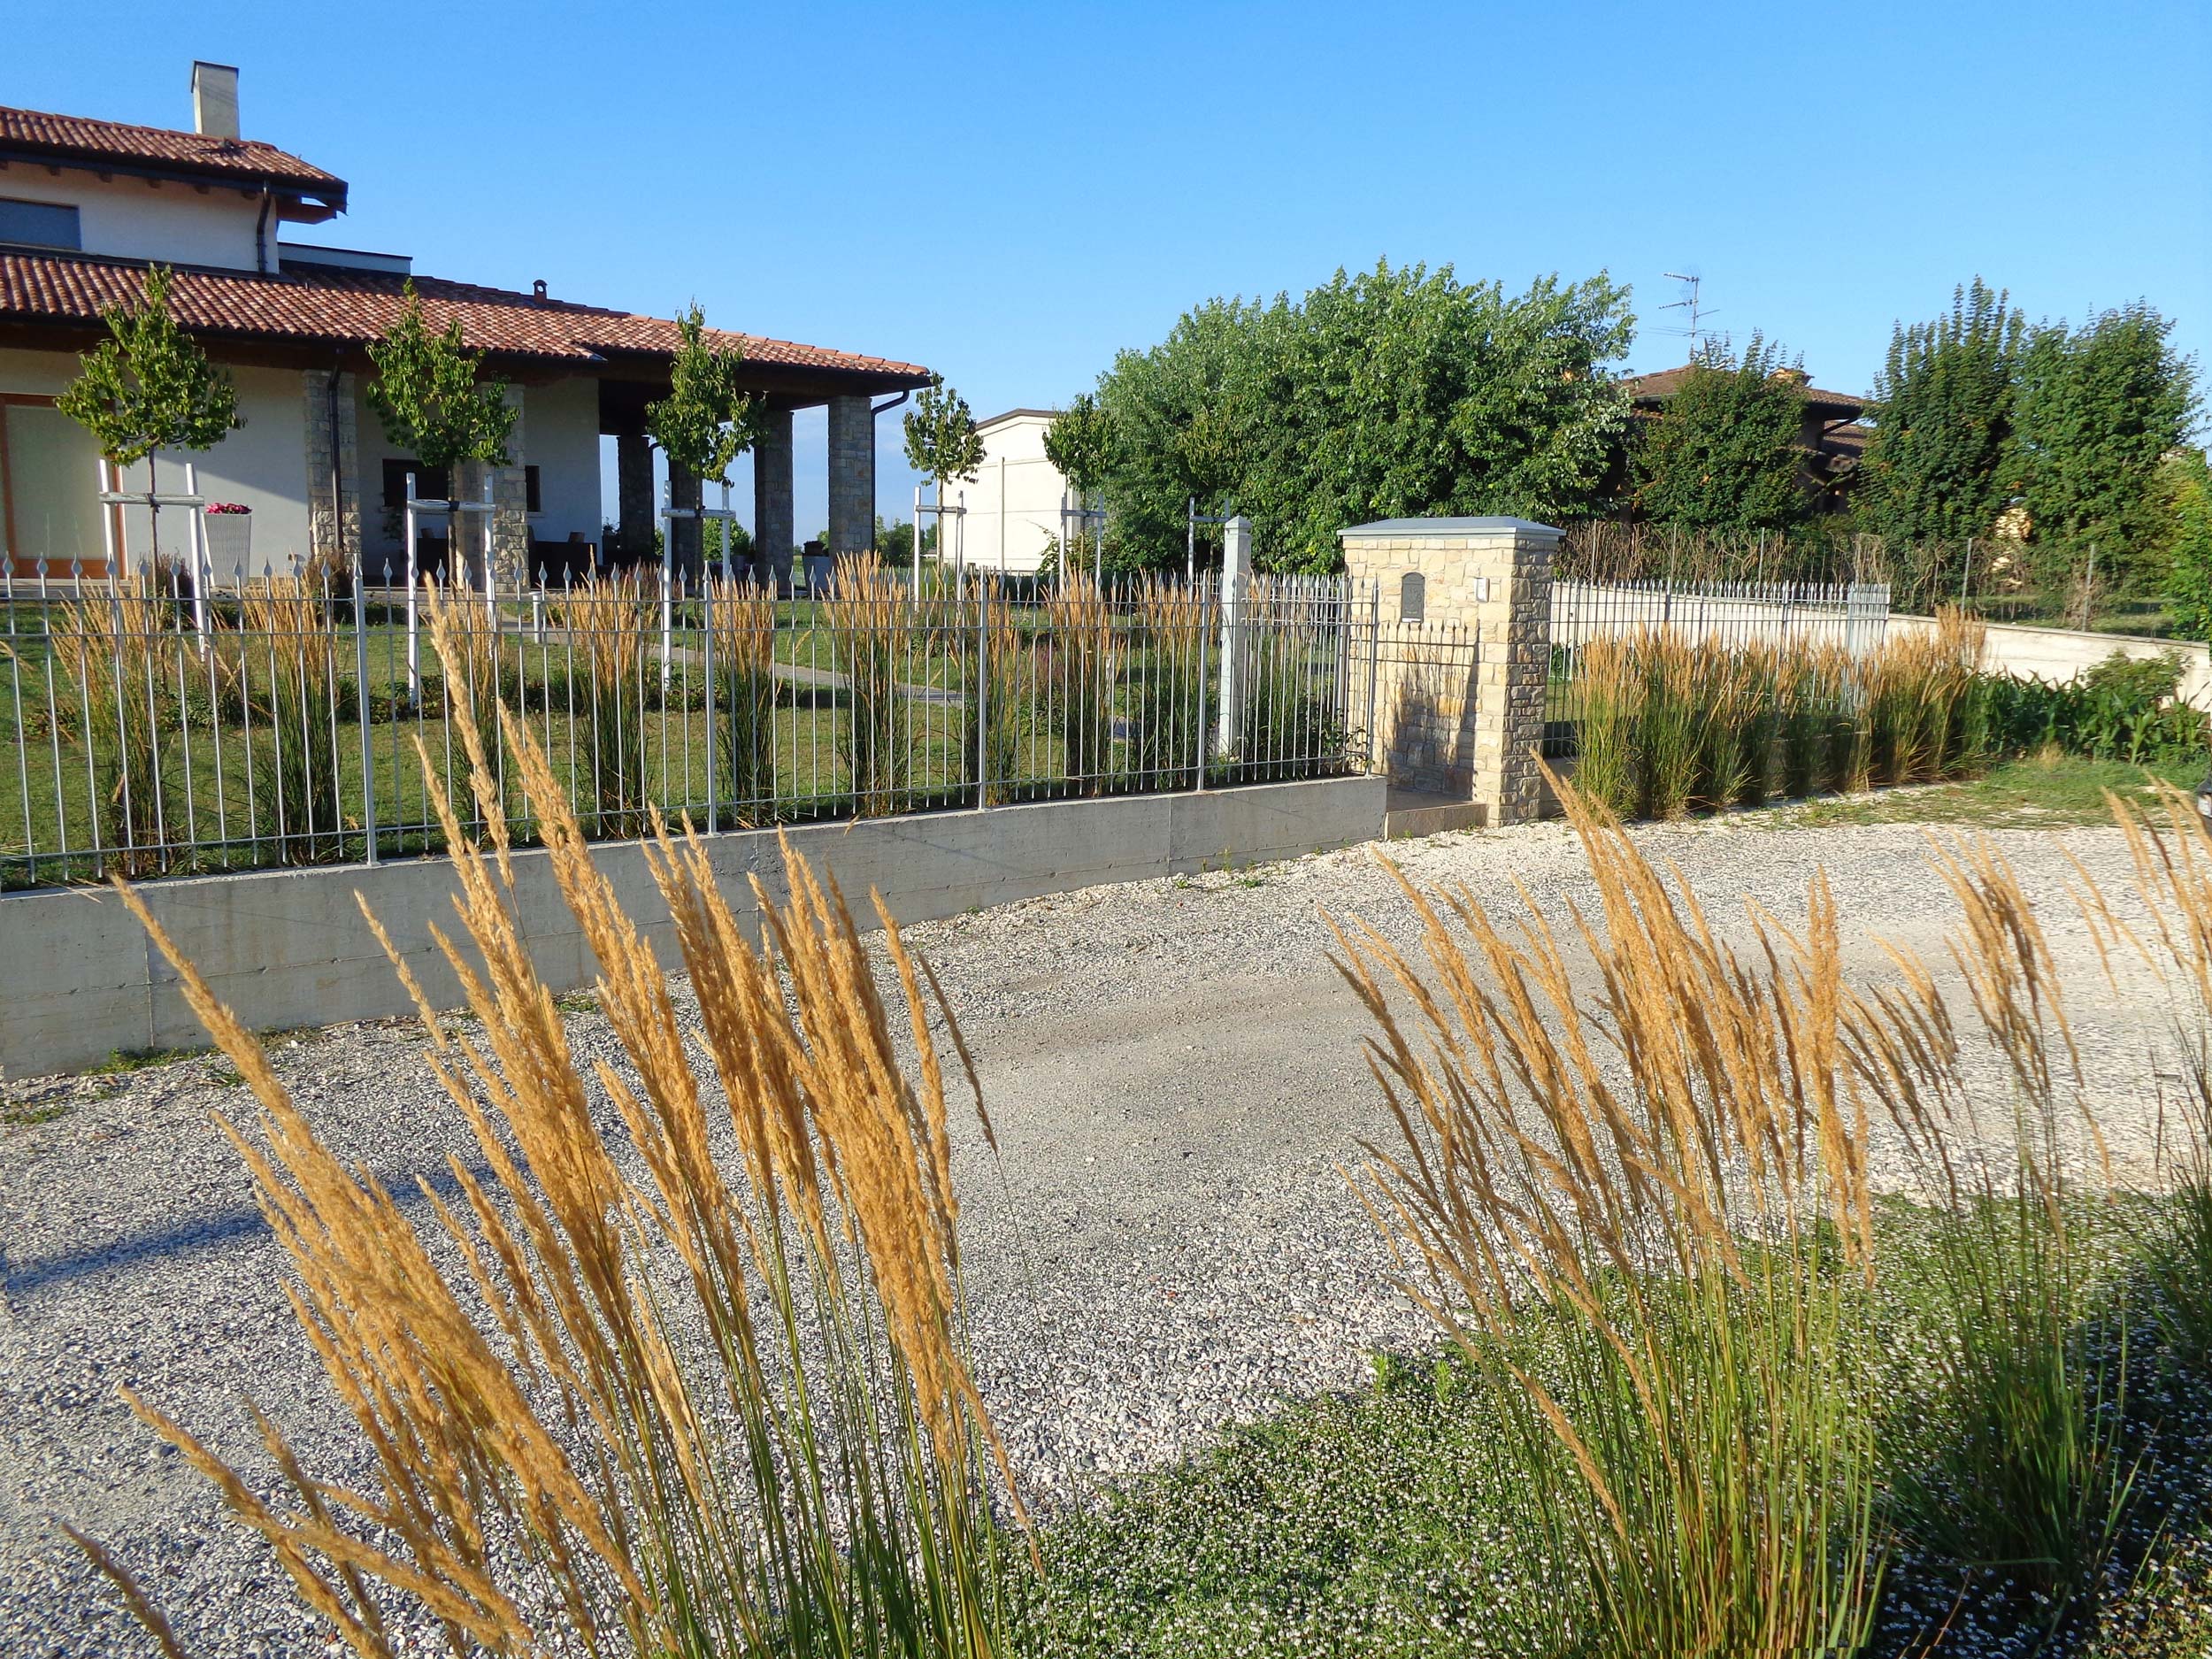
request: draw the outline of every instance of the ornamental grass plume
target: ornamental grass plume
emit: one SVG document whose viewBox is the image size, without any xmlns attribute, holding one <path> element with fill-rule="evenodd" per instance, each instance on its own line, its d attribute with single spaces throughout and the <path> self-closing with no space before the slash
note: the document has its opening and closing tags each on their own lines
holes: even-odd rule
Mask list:
<svg viewBox="0 0 2212 1659">
<path fill-rule="evenodd" d="M 1153 787 L 1184 787 L 1194 781 L 1210 748 L 1204 731 L 1208 662 L 1217 616 L 1203 589 L 1196 584 L 1147 574 L 1139 580 L 1133 595 L 1141 656 L 1131 678 L 1131 770 Z"/>
<path fill-rule="evenodd" d="M 2093 1241 L 2095 1205 L 2110 1193 L 2109 1159 L 2087 1102 L 2082 1067 L 2043 926 L 2008 862 L 1986 841 L 1935 849 L 1934 864 L 1964 914 L 1947 947 L 1971 1016 L 1956 1023 L 1933 972 L 1912 954 L 1892 951 L 1901 981 L 1861 1002 L 1852 1022 L 1853 1071 L 1897 1130 L 1922 1196 L 1933 1203 L 1898 1278 L 1915 1300 L 1922 1353 L 1911 1407 L 1891 1412 L 1893 1484 L 1900 1524 L 1917 1542 L 1970 1568 L 2004 1571 L 2040 1592 L 2055 1624 L 2076 1596 L 2093 1588 L 2118 1539 L 2138 1467 L 2125 1452 L 2127 1310 L 2112 1308 Z M 2001 1083 L 1994 1092 L 1978 1075 L 1969 1036 L 1977 1026 Z M 2078 1135 L 2093 1156 L 2087 1179 L 2071 1172 L 2067 1140 Z M 1992 1114 L 1983 1096 L 2002 1094 L 2002 1114 Z"/>
<path fill-rule="evenodd" d="M 846 681 L 847 719 L 840 725 L 838 739 L 851 781 L 856 815 L 869 817 L 895 814 L 907 806 L 915 733 L 902 687 L 925 625 L 906 586 L 872 554 L 841 555 L 834 563 L 832 587 L 821 607 L 832 636 L 836 661 Z M 952 602 L 933 598 L 926 603 L 933 607 Z"/>
<path fill-rule="evenodd" d="M 1079 794 L 1095 795 L 1106 791 L 1112 774 L 1116 695 L 1119 682 L 1112 602 L 1094 578 L 1081 571 L 1065 572 L 1045 602 L 1046 619 L 1050 631 L 1052 674 L 1047 702 L 1048 715 L 1062 737 L 1064 776 Z"/>
<path fill-rule="evenodd" d="M 1864 1121 L 1840 1075 L 1845 997 L 1834 902 L 1816 875 L 1801 937 L 1755 915 L 1747 957 L 1722 944 L 1686 887 L 1672 890 L 1611 817 L 1554 780 L 1589 861 L 1601 906 L 1563 941 L 1536 913 L 1509 930 L 1468 892 L 1426 896 L 1399 878 L 1424 926 L 1420 966 L 1372 929 L 1338 930 L 1337 964 L 1373 1018 L 1370 1060 L 1400 1132 L 1392 1147 L 1370 1144 L 1360 1193 L 1402 1268 L 1404 1286 L 1490 1380 L 1540 1536 L 1532 1555 L 1557 1576 L 1545 1598 L 1558 1651 L 1614 1655 L 1787 1655 L 1851 1649 L 1868 1632 L 1877 1578 L 1873 1426 L 1863 1408 L 1872 1232 Z M 1569 941 L 1597 964 L 1595 1008 L 1585 1009 L 1569 961 Z"/>
<path fill-rule="evenodd" d="M 219 1488 L 234 1517 L 267 1540 L 303 1601 L 365 1657 L 422 1651 L 410 1622 L 431 1624 L 451 1651 L 509 1655 L 987 1655 L 1007 1650 L 998 1592 L 1007 1538 L 995 1505 L 1026 1525 L 1002 1447 L 969 1371 L 944 1074 L 931 1009 L 967 1064 L 938 985 L 877 903 L 916 1061 L 903 1069 L 865 947 L 841 895 L 786 847 L 787 899 L 754 884 L 764 938 L 750 944 L 696 839 L 674 840 L 657 816 L 645 852 L 698 1001 L 696 1021 L 680 1018 L 652 948 L 594 863 L 581 827 L 527 724 L 506 714 L 504 735 L 561 894 L 601 971 L 596 992 L 626 1061 L 584 1071 L 516 920 L 516 876 L 482 739 L 458 710 L 491 846 L 471 844 L 425 753 L 425 782 L 455 851 L 460 939 L 433 930 L 478 1025 L 445 1022 L 379 927 L 431 1035 L 430 1066 L 475 1144 L 447 1173 L 457 1200 L 422 1184 L 430 1219 L 419 1229 L 381 1185 L 326 1147 L 248 1033 L 126 887 L 121 894 L 177 969 L 187 997 L 259 1102 L 254 1124 L 219 1123 L 250 1170 L 263 1211 L 291 1263 L 293 1308 L 374 1463 L 374 1481 L 358 1491 L 314 1476 L 265 1417 L 261 1438 L 283 1478 L 273 1496 L 150 1400 L 131 1405 Z"/>
<path fill-rule="evenodd" d="M 733 804 L 733 820 L 742 828 L 776 821 L 778 686 L 774 659 L 777 607 L 772 589 L 749 580 L 719 580 L 709 582 L 704 594 L 707 626 L 714 644 L 724 775 L 722 795 Z"/>
<path fill-rule="evenodd" d="M 72 705 L 85 748 L 101 866 L 108 873 L 135 877 L 157 873 L 167 863 L 167 805 L 162 753 L 165 736 L 175 722 L 179 687 L 167 648 L 166 601 L 151 572 L 115 582 L 107 593 L 66 600 L 54 611 L 50 637 L 65 697 Z"/>
<path fill-rule="evenodd" d="M 338 718 L 342 696 L 329 591 L 311 577 L 268 575 L 246 583 L 241 590 L 239 671 L 245 703 L 261 726 L 251 746 L 257 832 L 276 841 L 281 859 L 293 864 L 327 862 L 342 855 Z"/>
<path fill-rule="evenodd" d="M 595 833 L 601 838 L 627 839 L 644 833 L 650 795 L 650 731 L 648 719 L 650 641 L 656 635 L 652 597 L 641 575 L 620 574 L 572 589 L 552 607 L 554 623 L 567 634 L 572 657 L 581 657 L 582 694 L 572 738 L 572 768 L 587 787 Z"/>
</svg>

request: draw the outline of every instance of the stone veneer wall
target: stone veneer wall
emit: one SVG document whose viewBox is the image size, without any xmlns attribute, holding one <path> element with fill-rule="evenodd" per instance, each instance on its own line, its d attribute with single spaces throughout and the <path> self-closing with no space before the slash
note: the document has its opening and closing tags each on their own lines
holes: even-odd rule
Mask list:
<svg viewBox="0 0 2212 1659">
<path fill-rule="evenodd" d="M 756 569 L 771 572 L 780 595 L 789 596 L 795 538 L 795 520 L 793 413 L 789 408 L 772 406 L 765 410 L 754 447 Z"/>
<path fill-rule="evenodd" d="M 344 569 L 351 567 L 361 549 L 359 454 L 354 374 L 341 373 L 334 394 L 328 372 L 311 369 L 302 372 L 303 403 L 303 451 L 311 556 Z M 333 502 L 333 457 L 338 467 L 338 494 Z M 334 426 L 332 406 L 336 404 Z"/>
<path fill-rule="evenodd" d="M 870 401 L 865 396 L 833 397 L 828 403 L 828 550 L 833 555 L 860 552 L 874 545 L 873 471 L 874 429 Z"/>
<path fill-rule="evenodd" d="M 1395 520 L 1346 531 L 1341 538 L 1349 576 L 1379 584 L 1383 632 L 1380 656 L 1395 658 L 1377 685 L 1376 737 L 1395 780 L 1476 802 L 1491 825 L 1533 821 L 1542 810 L 1539 763 L 1549 658 L 1549 611 L 1552 563 L 1559 532 L 1522 521 Z M 1397 623 L 1402 578 L 1418 573 L 1426 586 L 1421 626 Z M 1455 625 L 1472 639 L 1472 658 L 1445 649 L 1442 635 Z M 1433 638 L 1436 649 L 1422 652 L 1423 634 Z"/>
<path fill-rule="evenodd" d="M 491 525 L 494 567 L 497 581 L 503 587 L 513 588 L 526 581 L 529 574 L 530 527 L 528 523 L 526 476 L 523 464 L 527 453 L 521 393 L 511 389 L 509 396 L 516 410 L 516 419 L 506 447 L 513 465 L 495 469 L 492 474 L 495 510 Z"/>
</svg>

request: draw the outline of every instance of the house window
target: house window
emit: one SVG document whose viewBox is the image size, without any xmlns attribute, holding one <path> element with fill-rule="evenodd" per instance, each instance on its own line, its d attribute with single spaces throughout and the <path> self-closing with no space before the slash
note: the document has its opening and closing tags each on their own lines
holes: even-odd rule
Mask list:
<svg viewBox="0 0 2212 1659">
<path fill-rule="evenodd" d="M 1425 622 L 1425 580 L 1420 572 L 1408 572 L 1402 577 L 1399 603 L 1401 622 L 1418 624 Z"/>
<path fill-rule="evenodd" d="M 403 511 L 406 500 L 406 476 L 411 471 L 415 474 L 418 500 L 442 500 L 447 498 L 448 469 L 426 466 L 408 457 L 394 457 L 382 461 L 382 502 L 387 511 Z"/>
<path fill-rule="evenodd" d="M 67 575 L 73 565 L 105 569 L 105 541 L 96 495 L 104 480 L 96 443 L 84 427 L 60 413 L 50 396 L 0 394 L 0 569 L 11 564 L 16 575 L 33 576 L 42 565 L 50 575 Z"/>
<path fill-rule="evenodd" d="M 524 468 L 526 492 L 526 511 L 530 514 L 541 513 L 541 478 L 540 468 L 535 465 L 526 465 Z"/>
<path fill-rule="evenodd" d="M 78 208 L 74 205 L 26 201 L 0 197 L 0 242 L 78 250 L 82 246 Z"/>
</svg>

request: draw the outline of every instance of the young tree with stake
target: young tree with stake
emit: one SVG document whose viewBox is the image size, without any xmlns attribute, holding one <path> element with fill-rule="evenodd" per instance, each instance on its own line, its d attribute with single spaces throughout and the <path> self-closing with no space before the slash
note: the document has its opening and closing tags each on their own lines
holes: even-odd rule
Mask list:
<svg viewBox="0 0 2212 1659">
<path fill-rule="evenodd" d="M 1079 503 L 1087 503 L 1093 491 L 1103 484 L 1111 457 L 1112 435 L 1110 417 L 1094 396 L 1087 393 L 1078 395 L 1048 427 L 1044 442 L 1047 457 L 1073 489 Z M 1102 560 L 1102 526 L 1098 531 L 1100 557 Z"/>
<path fill-rule="evenodd" d="M 646 406 L 645 430 L 669 461 L 672 506 L 696 514 L 706 481 L 726 484 L 729 467 L 758 440 L 760 403 L 739 385 L 743 357 L 739 349 L 717 349 L 708 342 L 702 309 L 695 302 L 678 323 L 682 341 L 672 362 L 670 396 Z M 699 565 L 698 518 L 669 519 L 666 544 L 669 568 L 693 572 Z"/>
<path fill-rule="evenodd" d="M 441 334 L 429 329 L 412 280 L 405 286 L 403 311 L 382 339 L 367 349 L 379 377 L 368 387 L 368 398 L 390 442 L 410 452 L 425 468 L 448 470 L 448 560 L 457 559 L 457 513 L 450 503 L 457 485 L 449 470 L 464 461 L 496 465 L 507 464 L 506 444 L 519 412 L 506 402 L 507 384 L 496 378 L 480 378 L 481 353 L 465 349 L 457 318 Z M 409 583 L 413 588 L 415 549 L 407 549 Z"/>
<path fill-rule="evenodd" d="M 90 432 L 105 459 L 119 469 L 145 459 L 150 498 L 155 492 L 155 454 L 160 449 L 208 449 L 241 425 L 234 385 L 177 324 L 168 304 L 172 272 L 157 265 L 148 272 L 142 304 L 113 306 L 102 312 L 111 336 L 81 358 L 83 372 L 56 400 L 58 410 Z M 157 507 L 149 504 L 154 524 L 150 558 L 158 561 Z"/>
<path fill-rule="evenodd" d="M 973 482 L 984 458 L 983 444 L 968 404 L 955 390 L 944 385 L 941 377 L 933 376 L 930 385 L 921 390 L 903 421 L 905 457 L 912 467 L 934 481 L 938 496 L 940 557 L 945 546 L 944 514 L 946 486 L 953 478 Z M 920 592 L 920 561 L 918 556 L 914 568 L 915 592 Z"/>
</svg>

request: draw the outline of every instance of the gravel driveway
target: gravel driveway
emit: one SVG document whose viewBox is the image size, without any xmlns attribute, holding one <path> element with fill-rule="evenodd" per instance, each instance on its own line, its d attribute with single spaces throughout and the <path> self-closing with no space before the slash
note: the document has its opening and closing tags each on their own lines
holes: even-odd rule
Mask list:
<svg viewBox="0 0 2212 1659">
<path fill-rule="evenodd" d="M 1387 1126 L 1362 1056 L 1363 1022 L 1325 958 L 1324 908 L 1410 935 L 1404 904 L 1367 849 L 1247 872 L 1091 890 L 915 928 L 974 1045 L 1003 1154 L 1003 1187 L 971 1135 L 961 1155 L 981 1379 L 1035 1496 L 1048 1503 L 1186 1452 L 1277 1400 L 1356 1383 L 1372 1347 L 1426 1343 L 1339 1170 Z M 19 1657 L 149 1651 L 51 1521 L 66 1517 L 108 1541 L 159 1596 L 194 1654 L 320 1654 L 271 1557 L 217 1518 L 211 1494 L 114 1399 L 124 1381 L 234 1453 L 252 1438 L 238 1392 L 247 1386 L 323 1472 L 363 1470 L 280 1295 L 280 1271 L 236 1160 L 209 1125 L 210 1109 L 250 1104 L 219 1060 L 203 1057 L 108 1079 L 12 1082 L 0 1091 L 0 1652 Z M 1736 820 L 1646 833 L 1722 918 L 1752 898 L 1793 919 L 1816 863 L 1830 871 L 1855 969 L 1881 970 L 1868 929 L 1933 952 L 1954 910 L 1906 826 L 1778 831 Z M 417 1029 L 395 1021 L 306 1036 L 279 1047 L 277 1068 L 334 1144 L 401 1186 L 464 1141 L 422 1064 Z M 2114 831 L 1998 834 L 2047 912 L 2090 1068 L 2131 1084 L 2099 1103 L 2124 1170 L 2146 1170 L 2156 1106 L 2138 1087 L 2159 1012 L 2104 991 L 2087 939 L 2063 898 L 2071 853 L 2116 892 L 2125 887 L 2125 852 Z M 1571 836 L 1551 826 L 1440 837 L 1393 849 L 1417 881 L 1462 883 L 1502 905 L 1518 879 L 1548 911 L 1590 894 Z M 580 1048 L 611 1051 L 603 1021 L 582 1012 L 570 1021 Z"/>
</svg>

